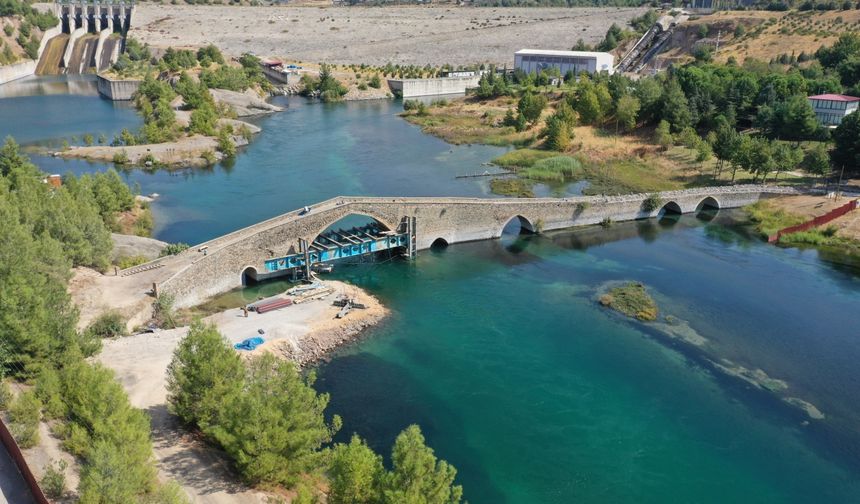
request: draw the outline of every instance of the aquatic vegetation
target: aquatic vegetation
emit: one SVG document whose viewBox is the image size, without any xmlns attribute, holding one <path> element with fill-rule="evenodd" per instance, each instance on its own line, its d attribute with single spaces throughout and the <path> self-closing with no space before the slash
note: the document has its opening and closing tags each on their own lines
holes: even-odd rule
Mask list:
<svg viewBox="0 0 860 504">
<path fill-rule="evenodd" d="M 610 288 L 607 292 L 600 296 L 599 301 L 601 305 L 611 308 L 627 316 L 643 321 L 655 321 L 659 312 L 657 305 L 653 298 L 649 295 L 645 287 L 642 283 L 632 281 L 618 286 Z"/>
<path fill-rule="evenodd" d="M 774 208 L 774 206 L 766 201 L 759 201 L 751 205 L 744 207 L 751 220 L 763 238 L 766 238 L 774 234 L 781 229 L 799 224 L 805 221 L 803 217 L 789 213 L 781 209 Z"/>
<path fill-rule="evenodd" d="M 490 189 L 494 194 L 517 197 L 526 197 L 530 198 L 535 196 L 532 189 L 532 184 L 526 180 L 515 178 L 495 178 L 490 181 Z"/>
<path fill-rule="evenodd" d="M 538 161 L 532 166 L 521 171 L 520 175 L 526 178 L 536 180 L 562 182 L 566 180 L 573 180 L 582 174 L 582 166 L 578 159 L 567 156 L 555 156 Z"/>
<path fill-rule="evenodd" d="M 524 148 L 510 151 L 492 160 L 492 164 L 508 168 L 526 168 L 535 165 L 538 161 L 558 156 L 558 154 L 550 151 Z"/>
</svg>

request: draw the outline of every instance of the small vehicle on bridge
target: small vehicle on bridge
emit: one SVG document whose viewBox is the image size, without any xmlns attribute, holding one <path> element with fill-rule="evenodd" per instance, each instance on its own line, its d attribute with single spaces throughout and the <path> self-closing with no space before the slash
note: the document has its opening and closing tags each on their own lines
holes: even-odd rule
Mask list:
<svg viewBox="0 0 860 504">
<path fill-rule="evenodd" d="M 312 208 L 308 206 L 304 206 L 302 210 L 297 214 L 301 216 L 310 213 L 311 209 Z"/>
</svg>

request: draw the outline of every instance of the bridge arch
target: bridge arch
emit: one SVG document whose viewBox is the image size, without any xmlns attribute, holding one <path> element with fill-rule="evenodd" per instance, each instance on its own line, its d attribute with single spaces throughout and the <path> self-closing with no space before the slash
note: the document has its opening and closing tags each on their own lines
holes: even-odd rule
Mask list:
<svg viewBox="0 0 860 504">
<path fill-rule="evenodd" d="M 433 250 L 440 250 L 446 248 L 449 244 L 448 240 L 443 237 L 439 237 L 432 241 L 430 248 Z"/>
<path fill-rule="evenodd" d="M 247 286 L 255 283 L 259 281 L 258 277 L 258 273 L 257 269 L 253 266 L 246 266 L 240 274 L 240 283 L 242 287 Z"/>
<path fill-rule="evenodd" d="M 711 209 L 716 210 L 720 209 L 720 204 L 718 200 L 712 196 L 708 196 L 700 201 L 697 205 L 695 210 L 697 213 L 703 210 L 707 209 Z"/>
<path fill-rule="evenodd" d="M 386 221 L 387 220 L 370 212 L 360 211 L 351 211 L 346 214 L 338 214 L 329 219 L 325 220 L 326 224 L 319 228 L 312 234 L 306 237 L 308 241 L 312 243 L 317 237 L 325 232 L 341 221 L 349 222 L 352 219 L 359 219 L 363 218 L 367 220 L 371 220 L 380 226 L 382 230 L 391 231 L 395 230 L 396 226 Z M 309 212 L 313 213 L 313 207 Z"/>
<path fill-rule="evenodd" d="M 683 213 L 682 208 L 677 202 L 670 200 L 663 204 L 659 212 L 659 214 L 661 217 L 668 214 L 674 214 L 679 215 Z"/>
<path fill-rule="evenodd" d="M 516 229 L 516 234 L 533 234 L 537 232 L 536 226 L 527 218 L 522 215 L 518 214 L 506 219 L 499 230 L 496 236 L 501 236 L 506 233 L 506 231 L 510 232 Z"/>
</svg>

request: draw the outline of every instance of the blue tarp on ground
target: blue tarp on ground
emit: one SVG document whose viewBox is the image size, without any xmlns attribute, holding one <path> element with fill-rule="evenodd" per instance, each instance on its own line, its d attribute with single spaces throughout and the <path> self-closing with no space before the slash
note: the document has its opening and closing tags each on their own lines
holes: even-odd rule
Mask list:
<svg viewBox="0 0 860 504">
<path fill-rule="evenodd" d="M 244 340 L 240 343 L 234 345 L 234 348 L 238 350 L 253 350 L 264 342 L 264 339 L 259 337 L 253 337 Z"/>
</svg>

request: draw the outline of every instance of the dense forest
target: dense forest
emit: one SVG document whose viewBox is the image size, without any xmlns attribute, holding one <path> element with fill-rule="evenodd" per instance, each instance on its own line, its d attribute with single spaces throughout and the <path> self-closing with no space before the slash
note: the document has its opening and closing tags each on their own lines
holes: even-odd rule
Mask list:
<svg viewBox="0 0 860 504">
<path fill-rule="evenodd" d="M 64 448 L 81 460 L 80 502 L 89 503 L 142 502 L 163 503 L 184 502 L 175 485 L 159 485 L 155 477 L 148 417 L 133 406 L 110 370 L 84 360 L 101 350 L 101 335 L 95 330 L 77 330 L 78 314 L 66 289 L 72 266 L 107 267 L 111 244 L 108 222 L 132 202 L 132 193 L 115 172 L 77 178 L 67 174 L 61 187 L 54 187 L 44 182 L 45 175 L 22 154 L 12 138 L 0 150 L 0 374 L 26 384 L 14 398 L 5 380 L 0 387 L 0 407 L 7 409 L 11 429 L 22 448 L 39 444 L 39 420 L 55 420 L 53 431 L 62 439 Z"/>
</svg>

